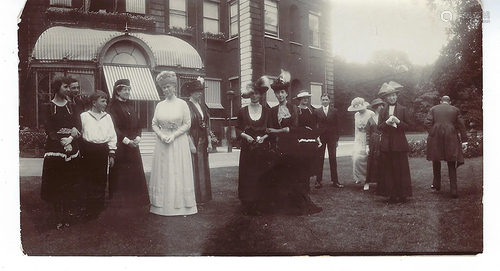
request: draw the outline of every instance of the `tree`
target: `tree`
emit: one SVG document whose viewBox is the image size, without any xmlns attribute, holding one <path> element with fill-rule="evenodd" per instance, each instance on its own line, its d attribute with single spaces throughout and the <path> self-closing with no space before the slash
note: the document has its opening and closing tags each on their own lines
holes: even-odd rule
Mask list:
<svg viewBox="0 0 500 271">
<path fill-rule="evenodd" d="M 434 70 L 431 76 L 431 80 L 433 87 L 439 94 L 439 96 L 448 95 L 452 100 L 453 104 L 461 110 L 467 125 L 471 122 L 477 124 L 476 129 L 482 129 L 482 95 L 483 91 L 482 80 L 483 69 L 482 68 L 482 9 L 478 1 L 470 0 L 443 0 L 439 2 L 435 0 L 428 0 L 428 3 L 431 8 L 436 8 L 437 5 L 443 3 L 448 5 L 455 15 L 448 30 L 449 42 L 442 50 L 440 56 L 436 62 Z"/>
</svg>

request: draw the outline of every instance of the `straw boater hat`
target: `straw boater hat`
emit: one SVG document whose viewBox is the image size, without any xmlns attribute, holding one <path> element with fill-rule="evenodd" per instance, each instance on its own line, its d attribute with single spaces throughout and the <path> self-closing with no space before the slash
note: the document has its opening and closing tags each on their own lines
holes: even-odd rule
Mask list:
<svg viewBox="0 0 500 271">
<path fill-rule="evenodd" d="M 367 108 L 370 104 L 363 99 L 364 98 L 356 97 L 351 102 L 351 104 L 347 110 L 352 112 L 355 111 L 359 111 Z"/>
<path fill-rule="evenodd" d="M 196 80 L 189 82 L 185 83 L 181 88 L 181 92 L 188 92 L 186 93 L 191 94 L 194 92 L 199 92 L 204 91 L 204 80 L 202 77 L 198 77 Z"/>
<path fill-rule="evenodd" d="M 297 95 L 297 96 L 292 99 L 300 99 L 306 97 L 310 97 L 313 95 L 306 90 L 301 90 Z"/>
<path fill-rule="evenodd" d="M 375 109 L 373 108 L 379 105 L 383 104 L 385 103 L 381 100 L 383 99 L 377 98 L 375 99 L 374 99 L 371 103 L 369 107 L 369 109 L 373 109 L 371 110 Z"/>
<path fill-rule="evenodd" d="M 392 93 L 396 93 L 400 91 L 403 87 L 403 86 L 393 81 L 388 82 L 390 83 L 384 83 L 380 89 L 378 93 L 378 96 L 381 98 L 387 95 Z"/>
<path fill-rule="evenodd" d="M 283 89 L 288 92 L 288 86 L 290 85 L 291 77 L 290 73 L 287 71 L 281 70 L 281 73 L 277 79 L 271 84 L 271 88 L 276 92 L 277 91 L 283 90 Z"/>
</svg>

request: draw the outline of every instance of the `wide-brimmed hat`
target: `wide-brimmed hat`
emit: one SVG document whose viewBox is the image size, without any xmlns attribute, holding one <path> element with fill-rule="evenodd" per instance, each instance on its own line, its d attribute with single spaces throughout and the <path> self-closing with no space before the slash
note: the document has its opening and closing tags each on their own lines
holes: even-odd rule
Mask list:
<svg viewBox="0 0 500 271">
<path fill-rule="evenodd" d="M 284 90 L 288 91 L 288 88 L 290 84 L 291 79 L 291 75 L 288 71 L 282 70 L 281 69 L 281 73 L 276 80 L 275 79 L 271 85 L 271 88 L 276 92 L 284 89 Z"/>
<path fill-rule="evenodd" d="M 269 88 L 269 78 L 266 76 L 261 76 L 254 85 L 254 91 L 256 91 L 260 93 L 261 95 L 267 92 Z"/>
<path fill-rule="evenodd" d="M 373 109 L 379 105 L 384 104 L 383 100 L 379 98 L 374 99 L 370 104 L 369 107 L 371 109 Z"/>
<path fill-rule="evenodd" d="M 183 84 L 181 88 L 181 92 L 186 92 L 189 94 L 193 93 L 194 92 L 199 92 L 204 91 L 204 80 L 202 77 L 198 77 L 196 80 L 188 82 Z"/>
<path fill-rule="evenodd" d="M 351 102 L 351 104 L 347 110 L 352 112 L 355 111 L 359 111 L 367 108 L 370 104 L 363 99 L 364 98 L 356 97 Z"/>
<path fill-rule="evenodd" d="M 396 93 L 400 91 L 403 87 L 403 86 L 393 81 L 388 82 L 390 83 L 384 83 L 380 89 L 378 93 L 378 96 L 381 98 L 387 95 L 392 93 Z"/>
<path fill-rule="evenodd" d="M 126 87 L 130 87 L 130 80 L 128 79 L 121 79 L 117 80 L 114 84 L 113 90 L 122 89 L 120 88 Z"/>
<path fill-rule="evenodd" d="M 298 99 L 306 97 L 310 97 L 313 95 L 306 90 L 302 90 L 300 91 L 299 92 L 296 97 L 292 98 L 294 99 Z"/>
</svg>

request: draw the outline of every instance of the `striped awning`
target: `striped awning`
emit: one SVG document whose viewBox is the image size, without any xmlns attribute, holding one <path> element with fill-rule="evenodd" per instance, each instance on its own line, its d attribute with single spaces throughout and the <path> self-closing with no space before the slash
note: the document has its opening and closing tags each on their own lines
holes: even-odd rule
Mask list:
<svg viewBox="0 0 500 271">
<path fill-rule="evenodd" d="M 110 97 L 112 96 L 113 88 L 115 82 L 120 79 L 129 79 L 131 86 L 130 100 L 153 101 L 158 101 L 160 100 L 150 69 L 146 67 L 138 67 L 118 66 L 104 65 L 103 68 L 104 75 L 107 87 Z"/>
<path fill-rule="evenodd" d="M 156 35 L 140 33 L 131 33 L 127 34 L 117 31 L 99 30 L 84 28 L 76 28 L 60 26 L 56 26 L 48 29 L 40 35 L 34 47 L 32 54 L 33 60 L 43 62 L 51 62 L 63 60 L 88 61 L 96 61 L 101 51 L 101 50 L 108 42 L 117 37 L 126 36 L 146 44 L 153 53 L 154 60 L 157 66 L 168 66 L 198 69 L 203 68 L 203 63 L 201 58 L 196 49 L 184 40 L 168 35 Z"/>
</svg>

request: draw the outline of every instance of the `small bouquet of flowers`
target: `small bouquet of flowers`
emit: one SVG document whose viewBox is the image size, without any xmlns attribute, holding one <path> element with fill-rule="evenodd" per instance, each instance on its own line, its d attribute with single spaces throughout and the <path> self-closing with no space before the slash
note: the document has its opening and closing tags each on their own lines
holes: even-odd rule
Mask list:
<svg viewBox="0 0 500 271">
<path fill-rule="evenodd" d="M 167 129 L 171 131 L 176 131 L 178 129 L 178 125 L 176 123 L 172 122 L 168 122 L 166 128 Z"/>
</svg>

